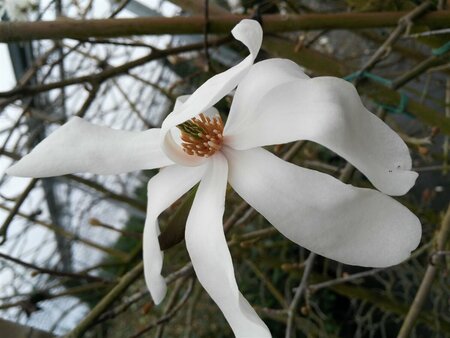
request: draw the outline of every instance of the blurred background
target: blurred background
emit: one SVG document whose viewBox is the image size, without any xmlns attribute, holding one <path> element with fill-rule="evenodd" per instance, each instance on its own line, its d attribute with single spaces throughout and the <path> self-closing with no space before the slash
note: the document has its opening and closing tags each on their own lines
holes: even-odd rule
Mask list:
<svg viewBox="0 0 450 338">
<path fill-rule="evenodd" d="M 205 48 L 205 35 L 172 34 L 127 37 L 47 40 L 0 43 L 0 256 L 0 318 L 21 325 L 26 337 L 31 327 L 49 332 L 48 336 L 69 334 L 101 301 L 108 300 L 108 307 L 86 325 L 85 337 L 233 337 L 222 314 L 193 276 L 184 243 L 175 233 L 182 231 L 191 200 L 183 197 L 159 218 L 166 245 L 164 271 L 170 282 L 168 296 L 162 305 L 155 307 L 136 268 L 141 259 L 141 234 L 145 218 L 147 181 L 158 171 L 147 171 L 108 176 L 81 174 L 43 179 L 14 178 L 4 174 L 6 168 L 27 153 L 46 136 L 76 114 L 94 123 L 127 130 L 142 130 L 159 126 L 171 109 L 177 96 L 192 92 L 207 79 L 239 62 L 248 53 L 241 44 L 209 34 L 210 46 Z M 419 179 L 410 193 L 397 199 L 421 218 L 423 226 L 422 242 L 410 259 L 397 266 L 385 269 L 367 269 L 345 265 L 320 257 L 315 260 L 306 290 L 294 311 L 294 337 L 396 337 L 421 284 L 427 283 L 420 313 L 407 337 L 450 337 L 450 285 L 447 236 L 449 225 L 443 220 L 450 200 L 449 150 L 450 120 L 450 25 L 414 24 L 414 18 L 387 27 L 363 28 L 333 22 L 334 26 L 266 35 L 258 60 L 273 57 L 289 58 L 303 67 L 308 75 L 345 77 L 355 83 L 366 106 L 373 112 L 383 115 L 386 121 L 408 144 Z M 210 15 L 242 14 L 264 20 L 266 13 L 283 17 L 321 13 L 400 13 L 399 18 L 420 8 L 419 16 L 430 10 L 449 14 L 447 1 L 369 0 L 339 0 L 317 1 L 295 0 L 220 0 L 207 2 L 192 0 L 41 0 L 24 7 L 16 13 L 4 13 L 2 21 L 20 20 L 24 21 L 205 15 L 205 4 Z M 285 337 L 288 310 L 301 279 L 309 252 L 284 238 L 260 215 L 244 203 L 230 188 L 227 195 L 225 221 L 233 227 L 227 234 L 240 290 L 265 321 L 275 337 Z M 270 147 L 272 151 L 302 166 L 341 177 L 346 161 L 312 141 Z M 355 186 L 372 187 L 360 172 L 351 172 L 349 182 Z M 10 331 L 12 324 L 0 322 L 0 337 L 21 337 L 22 333 Z M 125 280 L 123 276 L 131 278 L 124 292 L 111 299 L 111 290 Z M 231 95 L 220 102 L 218 107 L 225 120 L 232 100 Z M 95 76 L 124 65 L 127 70 L 107 77 Z M 162 55 L 137 64 L 129 63 L 164 50 Z M 427 280 L 430 268 L 434 271 L 431 281 Z M 186 51 L 181 53 L 178 46 L 186 46 Z"/>
</svg>

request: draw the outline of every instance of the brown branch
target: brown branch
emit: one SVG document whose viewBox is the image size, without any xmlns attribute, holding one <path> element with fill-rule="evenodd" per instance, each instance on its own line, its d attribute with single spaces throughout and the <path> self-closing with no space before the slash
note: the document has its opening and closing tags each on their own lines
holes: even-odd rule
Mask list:
<svg viewBox="0 0 450 338">
<path fill-rule="evenodd" d="M 80 117 L 84 117 L 87 112 L 95 100 L 99 91 L 101 86 L 97 83 L 93 82 L 92 86 L 93 87 L 89 89 L 89 93 L 80 110 L 74 115 Z"/>
<path fill-rule="evenodd" d="M 61 81 L 33 86 L 20 86 L 6 92 L 0 92 L 0 98 L 4 98 L 15 97 L 19 95 L 34 95 L 43 92 L 68 86 L 88 83 L 94 86 L 98 85 L 104 81 L 115 76 L 126 74 L 132 69 L 143 65 L 149 62 L 172 55 L 202 49 L 204 46 L 203 42 L 176 47 L 164 50 L 153 49 L 148 55 L 123 64 L 117 67 L 108 68 L 98 73 L 79 77 L 66 79 Z M 224 38 L 209 42 L 210 46 L 217 46 L 230 41 L 230 38 Z"/>
<path fill-rule="evenodd" d="M 433 55 L 418 64 L 411 70 L 401 75 L 397 78 L 393 80 L 391 87 L 395 89 L 402 86 L 421 75 L 428 70 L 433 67 L 435 67 L 448 62 L 448 57 L 449 51 L 443 54 L 438 56 Z"/>
<path fill-rule="evenodd" d="M 84 333 L 99 316 L 108 309 L 113 302 L 142 274 L 143 270 L 143 264 L 144 263 L 140 262 L 131 270 L 124 275 L 116 286 L 101 300 L 81 322 L 70 332 L 64 337 L 71 337 L 69 338 L 81 337 Z"/>
<path fill-rule="evenodd" d="M 194 279 L 191 278 L 188 287 L 187 291 L 185 292 L 177 304 L 168 312 L 160 318 L 155 322 L 149 325 L 138 332 L 132 336 L 130 337 L 132 338 L 136 338 L 141 336 L 155 327 L 164 323 L 168 321 L 174 316 L 177 314 L 177 313 L 187 301 L 192 291 L 194 283 Z"/>
<path fill-rule="evenodd" d="M 40 330 L 32 327 L 17 323 L 8 321 L 4 319 L 0 319 L 0 332 L 3 332 L 4 334 L 8 334 L 12 335 L 16 337 L 25 337 L 46 338 L 53 338 L 55 337 L 52 333 Z"/>
<path fill-rule="evenodd" d="M 16 202 L 14 206 L 10 211 L 7 217 L 3 223 L 0 228 L 0 245 L 4 244 L 7 238 L 7 234 L 9 226 L 14 218 L 14 216 L 18 213 L 20 208 L 25 200 L 31 192 L 35 186 L 38 180 L 39 179 L 33 178 L 30 182 L 25 189 L 21 194 Z"/>
<path fill-rule="evenodd" d="M 297 63 L 319 75 L 328 75 L 340 77 L 353 73 L 355 69 L 346 64 L 335 59 L 330 56 L 311 49 L 305 48 L 299 53 L 294 52 L 291 42 L 283 39 L 272 37 L 266 37 L 263 43 L 264 48 L 270 53 L 272 57 L 278 57 L 287 58 Z M 408 102 L 407 111 L 426 124 L 433 126 L 439 126 L 442 133 L 450 134 L 450 121 L 441 115 L 438 111 L 415 100 L 411 99 Z M 390 105 L 397 106 L 401 98 L 400 94 L 394 90 L 376 82 L 367 80 L 358 84 L 358 91 L 365 94 L 373 100 Z"/>
<path fill-rule="evenodd" d="M 369 270 L 358 273 L 355 273 L 350 275 L 320 283 L 316 284 L 309 285 L 308 288 L 310 292 L 315 292 L 318 290 L 332 286 L 342 283 L 344 283 L 365 277 L 374 275 L 382 271 L 384 269 L 379 268 L 376 268 Z"/>
<path fill-rule="evenodd" d="M 278 290 L 277 288 L 270 280 L 251 260 L 247 259 L 244 262 L 248 265 L 253 272 L 261 281 L 269 291 L 272 295 L 278 302 L 281 307 L 286 309 L 290 306 L 289 305 L 286 301 L 283 296 Z"/>
<path fill-rule="evenodd" d="M 62 291 L 57 293 L 52 294 L 50 293 L 51 289 L 39 290 L 34 291 L 27 295 L 21 295 L 26 298 L 16 302 L 10 303 L 0 304 L 0 310 L 16 307 L 29 308 L 34 306 L 42 301 L 54 299 L 62 297 L 72 296 L 98 290 L 100 288 L 104 288 L 111 287 L 111 283 L 99 282 L 92 282 L 92 283 L 76 286 Z M 30 311 L 33 312 L 33 309 Z"/>
<path fill-rule="evenodd" d="M 431 260 L 428 265 L 420 286 L 417 292 L 413 302 L 403 323 L 397 338 L 405 338 L 409 337 L 419 315 L 432 287 L 432 284 L 439 268 Z M 440 229 L 436 234 L 436 251 L 444 251 L 450 232 L 450 204 L 449 204 Z"/>
<path fill-rule="evenodd" d="M 92 218 L 89 220 L 89 224 L 93 226 L 98 227 L 104 228 L 115 232 L 127 237 L 138 239 L 142 239 L 142 233 L 129 231 L 123 230 L 115 227 L 111 225 L 105 223 L 96 218 Z"/>
<path fill-rule="evenodd" d="M 405 31 L 409 30 L 412 25 L 412 21 L 417 19 L 430 9 L 432 5 L 431 1 L 426 1 L 412 10 L 412 11 L 399 18 L 397 27 L 394 30 L 385 41 L 372 56 L 366 64 L 362 67 L 361 72 L 370 70 L 381 60 L 386 53 L 389 53 L 392 45 L 396 42 Z"/>
<path fill-rule="evenodd" d="M 121 12 L 131 1 L 132 0 L 122 0 L 121 3 L 119 3 L 116 9 L 111 13 L 109 17 L 112 18 L 113 18 Z"/>
<path fill-rule="evenodd" d="M 293 327 L 295 322 L 295 312 L 299 302 L 303 293 L 308 287 L 308 280 L 310 275 L 312 271 L 312 267 L 313 267 L 316 255 L 315 253 L 311 252 L 308 257 L 302 277 L 300 284 L 296 289 L 294 297 L 289 306 L 287 310 L 287 322 L 285 336 L 287 338 L 291 338 L 294 331 Z"/>
<path fill-rule="evenodd" d="M 129 260 L 129 254 L 109 247 L 103 246 L 91 240 L 80 237 L 80 236 L 66 230 L 59 226 L 39 220 L 32 214 L 26 214 L 19 211 L 16 215 L 24 218 L 31 222 L 44 227 L 52 231 L 56 234 L 67 238 L 71 240 L 77 241 L 91 247 L 103 252 L 107 254 L 115 257 L 123 261 Z M 11 209 L 4 205 L 0 203 L 0 209 L 11 212 Z"/>
<path fill-rule="evenodd" d="M 39 273 L 48 274 L 59 277 L 66 277 L 78 279 L 83 279 L 91 281 L 107 282 L 102 278 L 94 276 L 87 274 L 74 273 L 70 272 L 59 271 L 51 269 L 40 267 L 36 265 L 29 263 L 5 254 L 0 252 L 0 258 L 4 259 L 34 270 Z"/>
<path fill-rule="evenodd" d="M 65 38 L 82 39 L 97 37 L 106 38 L 139 35 L 186 34 L 203 34 L 205 25 L 205 17 L 200 15 L 185 17 L 148 17 L 125 19 L 74 20 L 69 19 L 53 21 L 23 22 L 5 22 L 0 24 L 0 42 L 12 42 L 45 39 L 61 39 Z M 313 13 L 297 15 L 263 15 L 264 29 L 266 33 L 277 33 L 304 30 L 331 29 L 355 29 L 389 27 L 397 26 L 399 19 L 409 12 L 384 12 L 362 13 L 349 13 L 345 12 L 321 14 Z M 217 16 L 212 12 L 208 20 L 210 34 L 227 34 L 240 21 L 247 17 L 242 15 L 232 15 L 228 14 Z M 439 11 L 427 15 L 416 22 L 431 27 L 446 27 L 450 25 L 450 11 Z"/>
</svg>

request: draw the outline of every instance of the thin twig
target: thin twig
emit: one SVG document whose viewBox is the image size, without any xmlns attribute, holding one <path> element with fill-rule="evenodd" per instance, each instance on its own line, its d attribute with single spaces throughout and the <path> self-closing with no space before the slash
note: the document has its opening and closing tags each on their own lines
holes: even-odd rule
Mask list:
<svg viewBox="0 0 450 338">
<path fill-rule="evenodd" d="M 415 66 L 414 68 L 398 77 L 398 78 L 394 79 L 391 85 L 392 89 L 396 89 L 404 85 L 424 73 L 428 70 L 434 67 L 448 62 L 448 57 L 449 51 L 443 54 L 438 56 L 433 55 L 423 61 Z"/>
<path fill-rule="evenodd" d="M 16 214 L 16 215 L 24 218 L 34 223 L 34 224 L 42 226 L 50 230 L 59 236 L 64 236 L 70 240 L 77 241 L 91 247 L 96 249 L 123 261 L 127 260 L 130 256 L 128 254 L 108 246 L 103 246 L 89 239 L 82 238 L 78 235 L 68 231 L 63 228 L 63 227 L 42 221 L 36 218 L 36 215 L 30 214 L 26 214 L 19 211 Z M 0 203 L 0 209 L 8 212 L 12 212 L 12 209 Z"/>
<path fill-rule="evenodd" d="M 344 283 L 376 274 L 383 270 L 384 269 L 377 268 L 376 269 L 372 269 L 370 270 L 357 273 L 328 281 L 316 284 L 309 285 L 308 288 L 311 292 L 314 292 L 318 290 L 339 284 Z"/>
<path fill-rule="evenodd" d="M 443 170 L 443 175 L 446 175 L 448 172 L 449 163 L 450 141 L 449 135 L 445 135 L 443 147 L 443 163 L 442 165 L 444 169 Z M 450 120 L 450 80 L 448 77 L 446 82 L 445 101 L 445 117 Z"/>
<path fill-rule="evenodd" d="M 177 299 L 178 294 L 182 287 L 186 279 L 184 278 L 179 280 L 178 280 L 173 289 L 167 300 L 163 310 L 162 316 L 163 316 L 167 315 L 174 306 Z M 155 338 L 161 338 L 162 335 L 164 331 L 164 323 L 160 323 L 162 324 L 158 326 L 157 332 L 155 334 Z M 193 280 L 191 277 L 191 281 Z"/>
<path fill-rule="evenodd" d="M 142 57 L 125 63 L 119 66 L 108 68 L 98 73 L 73 78 L 69 78 L 62 81 L 31 86 L 19 86 L 7 92 L 0 92 L 0 98 L 8 98 L 20 95 L 28 96 L 51 90 L 73 85 L 89 83 L 92 85 L 100 84 L 106 80 L 116 76 L 127 74 L 132 69 L 143 65 L 151 61 L 157 60 L 172 55 L 202 49 L 204 46 L 203 42 L 188 45 L 175 47 L 169 49 L 161 50 L 154 49 L 147 55 Z M 230 38 L 228 37 L 211 41 L 210 44 L 216 46 L 229 42 Z"/>
<path fill-rule="evenodd" d="M 7 260 L 31 269 L 38 273 L 48 274 L 53 276 L 62 277 L 66 277 L 78 279 L 84 279 L 90 281 L 109 282 L 100 277 L 94 276 L 87 274 L 59 271 L 51 269 L 40 267 L 34 264 L 29 263 L 8 255 L 0 252 L 0 258 Z"/>
<path fill-rule="evenodd" d="M 116 8 L 110 15 L 109 18 L 113 18 L 117 15 L 129 4 L 131 0 L 122 0 L 121 2 Z"/>
<path fill-rule="evenodd" d="M 209 71 L 211 68 L 211 64 L 209 52 L 208 35 L 210 23 L 209 22 L 209 0 L 204 0 L 204 24 L 203 35 L 204 49 L 204 53 L 206 61 L 206 67 L 205 71 Z"/>
<path fill-rule="evenodd" d="M 73 330 L 68 333 L 65 337 L 70 338 L 76 338 L 81 337 L 84 333 L 99 316 L 109 307 L 143 272 L 143 263 L 139 262 L 133 269 L 128 272 L 121 278 L 119 282 L 89 313 Z"/>
<path fill-rule="evenodd" d="M 257 266 L 251 261 L 247 259 L 245 262 L 255 274 L 263 283 L 270 292 L 283 308 L 288 308 L 288 304 L 283 296 L 273 284 Z"/>
<path fill-rule="evenodd" d="M 84 178 L 80 176 L 70 174 L 60 177 L 55 178 L 61 180 L 68 180 L 73 181 L 81 184 L 102 194 L 106 197 L 128 205 L 140 211 L 145 212 L 146 210 L 146 204 L 138 200 L 123 194 L 118 194 L 98 183 Z M 18 161 L 21 157 L 19 154 L 5 150 L 6 149 L 0 149 L 0 155 L 4 155 L 10 158 Z"/>
<path fill-rule="evenodd" d="M 79 110 L 74 116 L 83 117 L 84 117 L 87 112 L 95 100 L 100 89 L 100 84 L 96 82 L 92 82 L 92 86 L 89 90 L 89 92 L 88 96 Z"/>
<path fill-rule="evenodd" d="M 414 38 L 431 36 L 436 35 L 445 34 L 449 34 L 450 32 L 450 28 L 445 28 L 443 29 L 438 29 L 424 32 L 412 34 L 409 35 L 408 38 Z"/>
<path fill-rule="evenodd" d="M 300 284 L 297 288 L 293 299 L 291 302 L 289 307 L 287 311 L 287 321 L 285 334 L 285 338 L 291 338 L 295 331 L 293 327 L 294 325 L 295 313 L 299 302 L 304 291 L 306 290 L 309 276 L 311 274 L 316 255 L 315 253 L 311 252 L 308 257 L 307 260 Z"/>
<path fill-rule="evenodd" d="M 417 319 L 428 296 L 439 267 L 434 262 L 430 262 L 428 265 L 420 286 L 405 318 L 398 335 L 397 338 L 408 338 L 415 324 Z M 440 230 L 436 234 L 436 251 L 443 251 L 445 247 L 450 231 L 450 203 L 442 222 Z"/>
<path fill-rule="evenodd" d="M 194 282 L 194 278 L 193 280 L 191 277 L 189 285 L 187 290 L 178 303 L 174 306 L 172 310 L 165 315 L 160 318 L 155 322 L 149 325 L 132 336 L 129 338 L 136 338 L 149 331 L 155 327 L 168 321 L 173 317 L 175 316 L 177 312 L 181 309 L 188 299 L 192 291 Z"/>
<path fill-rule="evenodd" d="M 35 178 L 30 181 L 30 182 L 25 189 L 21 194 L 17 200 L 14 206 L 9 213 L 7 217 L 0 228 L 0 245 L 4 244 L 7 238 L 7 234 L 9 226 L 14 218 L 14 216 L 18 213 L 20 208 L 39 180 Z"/>
<path fill-rule="evenodd" d="M 394 30 L 385 41 L 371 57 L 362 68 L 361 71 L 368 71 L 372 69 L 383 57 L 388 52 L 389 52 L 393 43 L 398 40 L 405 31 L 409 30 L 413 20 L 416 19 L 425 13 L 433 4 L 429 1 L 425 1 L 420 5 L 415 8 L 410 12 L 399 19 L 397 27 Z"/>
</svg>

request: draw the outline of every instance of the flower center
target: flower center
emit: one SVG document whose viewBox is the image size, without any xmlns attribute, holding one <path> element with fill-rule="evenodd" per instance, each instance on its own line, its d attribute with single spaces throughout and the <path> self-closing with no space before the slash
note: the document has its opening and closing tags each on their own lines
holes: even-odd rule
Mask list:
<svg viewBox="0 0 450 338">
<path fill-rule="evenodd" d="M 223 141 L 223 135 L 222 135 L 224 127 L 221 117 L 218 115 L 212 118 L 206 116 L 202 113 L 197 117 L 191 119 L 177 126 L 181 132 L 182 145 L 183 151 L 190 155 L 196 155 L 202 157 L 210 157 L 217 151 L 221 149 Z"/>
</svg>

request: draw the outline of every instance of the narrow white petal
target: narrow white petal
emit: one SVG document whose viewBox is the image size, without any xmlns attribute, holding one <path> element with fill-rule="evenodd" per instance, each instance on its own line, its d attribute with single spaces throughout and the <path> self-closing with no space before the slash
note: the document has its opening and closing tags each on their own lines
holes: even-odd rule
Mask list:
<svg viewBox="0 0 450 338">
<path fill-rule="evenodd" d="M 147 213 L 143 237 L 143 250 L 144 272 L 146 283 L 149 290 L 155 303 L 158 304 L 163 300 L 166 292 L 166 285 L 164 279 L 161 275 L 161 271 L 163 263 L 163 254 L 160 249 L 158 238 L 159 234 L 159 228 L 157 220 L 159 215 L 199 181 L 205 170 L 205 166 L 189 168 L 173 165 L 163 169 L 148 182 L 148 202 Z"/>
<path fill-rule="evenodd" d="M 229 181 L 235 191 L 289 239 L 310 250 L 324 256 L 347 264 L 374 267 L 384 267 L 397 264 L 406 259 L 419 244 L 421 235 L 421 226 L 418 218 L 405 207 L 390 197 L 375 190 L 358 188 L 345 184 L 326 174 L 302 168 L 282 160 L 262 148 L 239 151 L 228 148 L 225 151 L 229 164 Z"/>
<path fill-rule="evenodd" d="M 274 58 L 255 63 L 250 70 L 239 84 L 236 90 L 231 108 L 225 127 L 224 134 L 233 134 L 248 123 L 253 123 L 253 120 L 258 117 L 260 113 L 256 107 L 259 103 L 267 94 L 271 90 L 282 84 L 301 79 L 310 79 L 301 69 L 297 64 L 287 59 Z"/>
<path fill-rule="evenodd" d="M 186 245 L 193 264 L 194 269 L 200 282 L 211 297 L 220 308 L 230 325 L 236 337 L 241 338 L 262 338 L 271 337 L 269 330 L 261 320 L 239 291 L 236 283 L 232 261 L 224 233 L 222 220 L 224 211 L 228 169 L 226 160 L 220 152 L 212 157 L 205 175 L 202 179 L 187 221 L 186 234 Z"/>
<path fill-rule="evenodd" d="M 381 120 L 364 107 L 354 86 L 342 79 L 331 77 L 319 77 L 312 79 L 300 79 L 279 85 L 267 93 L 256 105 L 257 118 L 226 134 L 226 143 L 236 149 L 249 149 L 255 147 L 289 142 L 301 139 L 313 141 L 325 146 L 346 159 L 367 176 L 376 188 L 390 195 L 401 195 L 406 193 L 414 184 L 418 174 L 411 171 L 411 158 L 407 147 L 400 137 Z"/>
<path fill-rule="evenodd" d="M 136 132 L 117 130 L 92 124 L 78 117 L 74 117 L 42 141 L 27 155 L 8 169 L 7 174 L 15 176 L 34 177 L 45 177 L 63 175 L 73 173 L 89 172 L 96 174 L 114 174 L 127 172 L 135 170 L 157 168 L 173 164 L 160 148 L 159 139 L 160 129 L 152 129 L 142 132 Z"/>
<path fill-rule="evenodd" d="M 191 166 L 200 164 L 193 160 L 191 156 L 184 153 L 181 148 L 175 146 L 173 142 L 170 138 L 169 130 L 185 121 L 194 117 L 207 110 L 235 88 L 252 66 L 262 42 L 262 29 L 258 22 L 252 20 L 244 19 L 233 29 L 232 33 L 235 38 L 240 41 L 249 49 L 250 53 L 246 58 L 237 65 L 220 74 L 215 75 L 198 88 L 183 104 L 176 107 L 173 112 L 168 115 L 162 125 L 161 140 L 163 148 L 167 155 L 174 161 L 180 164 Z"/>
</svg>

